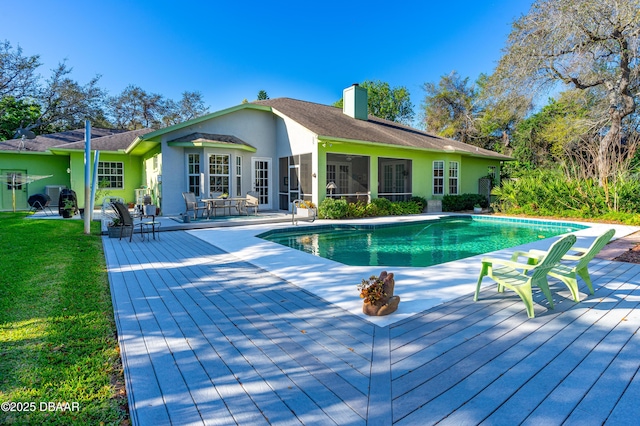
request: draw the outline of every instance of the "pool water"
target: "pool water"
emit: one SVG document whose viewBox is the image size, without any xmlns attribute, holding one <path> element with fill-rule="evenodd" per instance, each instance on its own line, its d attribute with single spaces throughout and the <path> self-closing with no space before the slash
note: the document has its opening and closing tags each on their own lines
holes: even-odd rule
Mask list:
<svg viewBox="0 0 640 426">
<path fill-rule="evenodd" d="M 333 225 L 269 231 L 258 236 L 264 239 L 347 265 L 356 266 L 391 266 L 424 267 L 444 263 L 527 243 L 586 228 L 582 225 L 535 221 L 537 222 L 497 220 L 486 220 L 474 217 L 456 217 L 402 224 L 380 225 Z"/>
</svg>

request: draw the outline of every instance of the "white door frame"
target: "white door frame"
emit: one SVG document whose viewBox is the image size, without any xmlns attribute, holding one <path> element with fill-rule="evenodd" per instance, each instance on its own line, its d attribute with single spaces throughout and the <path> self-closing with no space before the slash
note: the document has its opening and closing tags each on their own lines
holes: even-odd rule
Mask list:
<svg viewBox="0 0 640 426">
<path fill-rule="evenodd" d="M 256 193 L 259 200 L 259 209 L 271 209 L 273 201 L 273 190 L 272 171 L 272 159 L 267 157 L 251 157 L 251 190 Z M 261 193 L 258 187 L 258 182 L 260 178 L 256 176 L 257 171 L 256 164 L 258 162 L 263 162 L 267 163 L 266 189 L 268 194 L 261 194 Z"/>
</svg>

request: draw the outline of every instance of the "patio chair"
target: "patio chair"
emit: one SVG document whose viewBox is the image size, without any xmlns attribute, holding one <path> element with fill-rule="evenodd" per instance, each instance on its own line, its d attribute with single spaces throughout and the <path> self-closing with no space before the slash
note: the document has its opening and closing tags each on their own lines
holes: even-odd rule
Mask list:
<svg viewBox="0 0 640 426">
<path fill-rule="evenodd" d="M 124 231 L 124 229 L 130 227 L 131 231 L 129 235 L 130 237 L 130 243 L 132 240 L 134 224 L 133 219 L 129 212 L 128 208 L 123 203 L 119 202 L 113 202 L 112 205 L 118 215 L 120 222 L 119 226 L 120 228 L 120 239 L 121 241 Z"/>
<path fill-rule="evenodd" d="M 569 289 L 575 302 L 580 302 L 578 289 L 577 276 L 581 277 L 586 284 L 592 296 L 594 291 L 588 269 L 588 264 L 604 247 L 611 239 L 615 233 L 615 229 L 610 229 L 595 239 L 589 248 L 572 247 L 570 252 L 580 253 L 576 255 L 570 253 L 563 256 L 561 260 L 572 262 L 569 264 L 561 262 L 550 270 L 549 275 L 561 280 Z M 515 253 L 529 257 L 535 261 L 545 255 L 545 252 L 538 250 L 532 250 L 526 253 L 518 252 Z"/>
<path fill-rule="evenodd" d="M 186 206 L 186 214 L 188 215 L 190 211 L 193 211 L 195 220 L 197 217 L 197 212 L 201 210 L 206 211 L 208 210 L 207 206 L 203 204 L 199 204 L 199 203 L 195 196 L 194 192 L 183 192 L 182 195 L 184 199 Z"/>
<path fill-rule="evenodd" d="M 244 203 L 244 208 L 247 216 L 249 212 L 249 208 L 254 210 L 254 215 L 257 215 L 258 212 L 259 200 L 254 194 L 255 193 L 247 192 L 246 196 L 246 200 Z"/>
<path fill-rule="evenodd" d="M 505 287 L 514 290 L 524 302 L 529 318 L 534 318 L 532 290 L 533 285 L 539 287 L 549 302 L 550 308 L 554 308 L 552 298 L 547 279 L 547 275 L 553 267 L 558 265 L 562 257 L 566 254 L 576 241 L 575 235 L 569 234 L 553 243 L 544 255 L 529 259 L 528 264 L 518 263 L 518 257 L 527 253 L 515 252 L 512 256 L 510 261 L 506 260 L 486 257 L 482 259 L 482 267 L 474 297 L 474 301 L 478 300 L 482 279 L 487 275 L 498 283 L 498 292 L 503 292 Z"/>
</svg>

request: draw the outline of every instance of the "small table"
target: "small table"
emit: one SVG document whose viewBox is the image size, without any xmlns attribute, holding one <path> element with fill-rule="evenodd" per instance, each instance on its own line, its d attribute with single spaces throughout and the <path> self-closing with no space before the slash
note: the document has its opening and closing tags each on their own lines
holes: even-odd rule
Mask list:
<svg viewBox="0 0 640 426">
<path fill-rule="evenodd" d="M 158 241 L 160 237 L 159 230 L 161 223 L 155 221 L 155 215 L 140 215 L 141 221 L 139 224 L 140 226 L 140 231 L 143 242 L 144 240 L 144 235 L 145 229 L 148 235 L 150 228 L 151 230 L 154 241 L 156 239 L 155 235 L 157 226 L 158 230 Z M 144 221 L 142 219 L 151 217 L 151 221 Z"/>
</svg>

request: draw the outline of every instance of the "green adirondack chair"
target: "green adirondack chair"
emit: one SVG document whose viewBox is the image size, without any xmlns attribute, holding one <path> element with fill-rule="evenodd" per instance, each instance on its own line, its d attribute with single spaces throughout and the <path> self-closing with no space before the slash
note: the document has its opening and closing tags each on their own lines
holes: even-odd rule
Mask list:
<svg viewBox="0 0 640 426">
<path fill-rule="evenodd" d="M 569 251 L 580 253 L 576 255 L 569 253 L 562 257 L 562 261 L 569 261 L 572 263 L 561 263 L 555 266 L 550 270 L 549 275 L 559 279 L 568 287 L 575 302 L 580 302 L 578 289 L 577 276 L 581 277 L 585 282 L 592 296 L 594 291 L 588 269 L 588 264 L 604 247 L 611 239 L 615 233 L 615 229 L 610 229 L 595 239 L 591 246 L 587 248 L 574 247 Z M 539 259 L 545 252 L 538 250 L 532 250 L 526 254 L 519 253 L 530 257 Z"/>
<path fill-rule="evenodd" d="M 503 292 L 505 287 L 515 291 L 524 302 L 529 318 L 534 318 L 532 290 L 533 285 L 539 287 L 549 302 L 550 307 L 553 308 L 553 302 L 547 279 L 547 275 L 553 267 L 557 266 L 561 259 L 569 250 L 576 241 L 575 235 L 569 234 L 555 241 L 544 254 L 531 259 L 528 263 L 518 263 L 518 257 L 527 253 L 515 252 L 510 261 L 487 257 L 482 259 L 482 269 L 477 284 L 474 301 L 478 300 L 482 279 L 487 275 L 498 283 L 498 292 Z"/>
</svg>

